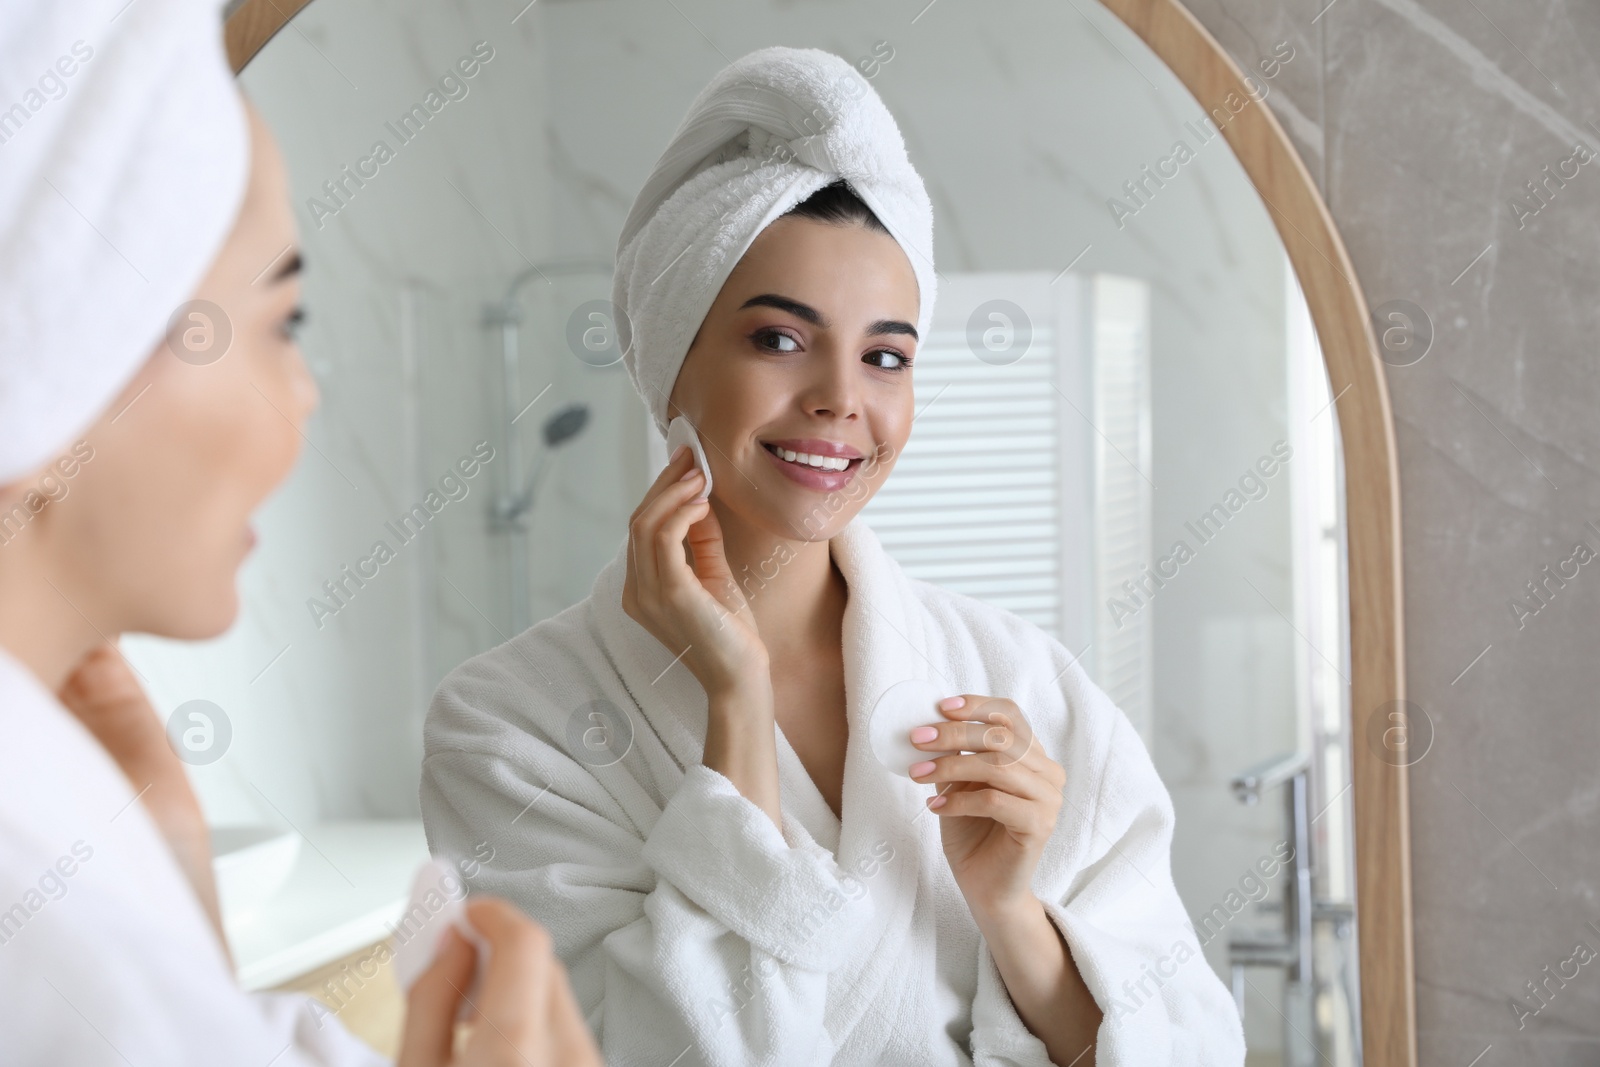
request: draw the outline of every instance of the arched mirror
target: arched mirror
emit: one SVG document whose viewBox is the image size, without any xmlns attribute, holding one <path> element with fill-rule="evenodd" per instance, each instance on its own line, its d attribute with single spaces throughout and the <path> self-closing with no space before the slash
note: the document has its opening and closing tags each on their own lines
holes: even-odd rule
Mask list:
<svg viewBox="0 0 1600 1067">
<path fill-rule="evenodd" d="M 227 636 L 198 648 L 129 641 L 159 704 L 195 711 L 194 774 L 217 836 L 230 937 L 247 986 L 309 988 L 381 1044 L 393 1017 L 392 989 L 362 955 L 398 916 L 410 871 L 425 854 L 417 803 L 422 720 L 434 687 L 450 668 L 584 597 L 665 455 L 620 365 L 606 320 L 615 237 L 635 193 L 695 93 L 730 59 L 771 42 L 822 47 L 857 63 L 895 114 L 935 203 L 940 297 L 917 367 L 918 423 L 894 477 L 863 514 L 905 570 L 1026 617 L 1069 647 L 1139 729 L 1177 808 L 1173 874 L 1209 964 L 1234 991 L 1254 1065 L 1414 1063 L 1404 773 L 1411 751 L 1400 665 L 1398 515 L 1388 402 L 1364 303 L 1325 207 L 1269 111 L 1276 78 L 1307 57 L 1285 40 L 1232 60 L 1171 0 L 963 5 L 684 4 L 250 0 L 232 10 L 228 37 L 245 91 L 275 129 L 289 166 L 307 262 L 304 347 L 324 397 L 298 471 L 261 518 L 262 547 L 245 570 L 245 617 Z"/>
</svg>

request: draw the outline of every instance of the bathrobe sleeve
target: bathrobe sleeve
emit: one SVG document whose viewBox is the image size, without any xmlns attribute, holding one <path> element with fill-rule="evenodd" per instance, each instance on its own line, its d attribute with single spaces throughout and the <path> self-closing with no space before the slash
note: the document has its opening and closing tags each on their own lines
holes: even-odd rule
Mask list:
<svg viewBox="0 0 1600 1067">
<path fill-rule="evenodd" d="M 846 882 L 831 853 L 819 846 L 796 847 L 725 776 L 700 764 L 690 765 L 660 809 L 633 774 L 643 758 L 597 769 L 570 757 L 553 737 L 552 720 L 535 710 L 517 724 L 484 709 L 513 706 L 504 677 L 469 665 L 444 681 L 430 712 L 420 797 L 430 848 L 437 855 L 462 856 L 473 888 L 509 898 L 549 929 L 607 1063 L 617 1066 L 667 1063 L 730 1066 L 830 1063 L 835 1045 L 822 1025 L 828 975 L 854 952 L 873 922 L 872 896 Z"/>
<path fill-rule="evenodd" d="M 1171 875 L 1170 856 L 1175 817 L 1171 800 L 1140 737 L 1121 711 L 1085 676 L 1068 685 L 1069 703 L 1079 705 L 1079 723 L 1063 743 L 1068 769 L 1101 767 L 1097 785 L 1081 790 L 1068 787 L 1060 817 L 1062 824 L 1088 828 L 1072 851 L 1080 857 L 1060 868 L 1063 877 L 1050 877 L 1042 863 L 1040 881 L 1048 883 L 1040 897 L 1050 918 L 1064 937 L 1080 973 L 1103 1012 L 1094 1062 L 1098 1067 L 1161 1064 L 1171 1067 L 1243 1067 L 1245 1050 L 1242 1027 L 1233 998 L 1204 957 Z M 1042 1044 L 1018 1022 L 992 959 L 985 950 L 974 1007 L 974 1064 L 1036 1067 L 1045 1062 Z"/>
</svg>

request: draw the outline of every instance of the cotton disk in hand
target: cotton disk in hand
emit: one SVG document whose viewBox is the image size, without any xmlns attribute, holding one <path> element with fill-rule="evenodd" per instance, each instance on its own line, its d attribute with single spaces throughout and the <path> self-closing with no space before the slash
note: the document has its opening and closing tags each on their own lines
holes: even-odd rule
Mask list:
<svg viewBox="0 0 1600 1067">
<path fill-rule="evenodd" d="M 688 420 L 679 415 L 669 422 L 666 447 L 669 458 L 674 454 L 680 445 L 688 444 L 693 454 L 695 463 L 704 476 L 704 486 L 696 499 L 708 499 L 712 488 L 712 477 L 704 450 L 696 432 Z"/>
<path fill-rule="evenodd" d="M 930 682 L 918 678 L 898 682 L 883 693 L 875 705 L 869 721 L 869 734 L 872 750 L 881 764 L 891 772 L 909 778 L 909 769 L 912 764 L 954 753 L 919 749 L 911 743 L 909 736 L 911 730 L 918 726 L 949 722 L 936 707 L 938 701 L 948 695 Z"/>
<path fill-rule="evenodd" d="M 462 1016 L 470 1010 L 467 999 L 474 999 L 487 963 L 489 944 L 470 924 L 465 913 L 466 885 L 449 862 L 436 858 L 422 864 L 414 878 L 410 900 L 395 929 L 396 952 L 395 971 L 401 989 L 406 992 L 432 964 L 445 931 L 452 926 L 477 948 L 475 977 L 460 1007 Z"/>
</svg>

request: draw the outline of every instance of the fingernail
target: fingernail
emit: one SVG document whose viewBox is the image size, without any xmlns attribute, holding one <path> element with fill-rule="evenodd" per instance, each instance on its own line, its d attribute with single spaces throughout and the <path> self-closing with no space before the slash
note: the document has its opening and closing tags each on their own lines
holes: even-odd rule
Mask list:
<svg viewBox="0 0 1600 1067">
<path fill-rule="evenodd" d="M 961 696 L 952 696 L 941 700 L 937 705 L 941 710 L 952 711 L 962 708 L 965 704 L 965 699 Z"/>
<path fill-rule="evenodd" d="M 692 467 L 679 478 L 679 481 L 685 481 L 700 474 L 698 467 Z"/>
<path fill-rule="evenodd" d="M 911 765 L 909 772 L 912 777 L 920 777 L 929 773 L 935 769 L 935 763 L 931 761 L 924 761 Z"/>
<path fill-rule="evenodd" d="M 673 452 L 669 459 L 669 463 L 676 462 L 681 455 L 688 451 L 689 446 L 685 444 L 680 444 Z"/>
<path fill-rule="evenodd" d="M 947 798 L 941 794 L 930 799 L 928 804 L 929 808 L 938 808 L 946 804 Z"/>
<path fill-rule="evenodd" d="M 925 743 L 934 740 L 937 736 L 937 728 L 930 726 L 921 726 L 914 729 L 910 732 L 910 738 L 913 743 Z"/>
</svg>

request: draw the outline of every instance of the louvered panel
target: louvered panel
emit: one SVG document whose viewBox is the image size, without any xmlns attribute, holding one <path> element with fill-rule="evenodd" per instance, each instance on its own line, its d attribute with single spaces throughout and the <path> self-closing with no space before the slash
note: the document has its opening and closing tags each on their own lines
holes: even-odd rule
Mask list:
<svg viewBox="0 0 1600 1067">
<path fill-rule="evenodd" d="M 1057 552 L 1057 545 L 1051 537 L 1023 538 L 1007 534 L 1003 535 L 974 537 L 964 540 L 945 539 L 941 540 L 907 538 L 903 542 L 901 560 L 916 558 L 928 560 L 939 558 L 948 559 L 975 560 L 1002 554 L 1011 559 L 1027 556 L 1046 556 Z"/>
<path fill-rule="evenodd" d="M 908 485 L 914 492 L 917 487 L 929 492 L 947 488 L 953 496 L 963 490 L 1005 486 L 1025 487 L 1030 486 L 1048 487 L 1052 485 L 1053 465 L 1045 461 L 1029 469 L 1010 466 L 1004 468 L 994 467 L 976 470 L 948 469 L 942 472 L 936 469 L 916 470 L 897 470 L 889 480 L 891 484 L 898 482 Z"/>
<path fill-rule="evenodd" d="M 960 461 L 970 456 L 973 464 L 993 464 L 998 456 L 1016 455 L 1026 460 L 1052 447 L 1055 442 L 1054 427 L 1042 421 L 1036 431 L 1016 425 L 1022 420 L 1009 420 L 1007 436 L 1003 439 L 978 438 L 931 441 L 919 449 L 914 457 L 901 456 L 897 469 L 909 460 L 921 464 L 943 463 L 947 460 Z"/>
<path fill-rule="evenodd" d="M 1003 450 L 1002 445 L 1016 448 L 1025 434 L 1050 435 L 1056 431 L 1055 419 L 1042 416 L 1030 418 L 1029 413 L 998 411 L 992 416 L 966 418 L 957 413 L 953 416 L 940 410 L 944 403 L 942 399 L 921 410 L 913 429 L 913 443 L 924 422 L 930 420 L 941 423 L 947 432 L 958 430 L 962 436 L 945 439 L 950 442 L 940 454 L 945 454 L 953 447 L 973 447 L 986 446 L 993 451 Z M 1038 389 L 1037 383 L 1018 383 Z M 912 444 L 908 444 L 908 454 L 912 454 Z"/>
<path fill-rule="evenodd" d="M 980 582 L 997 578 L 1010 578 L 1018 581 L 1037 576 L 1052 557 L 1049 553 L 1040 553 L 1032 558 L 1012 556 L 1008 553 L 1004 559 L 985 559 L 973 554 L 918 558 L 914 555 L 901 561 L 902 566 L 908 568 L 915 566 L 931 580 L 936 576 L 938 581 L 961 580 Z"/>
<path fill-rule="evenodd" d="M 1029 505 L 1009 507 L 985 513 L 981 520 L 969 522 L 965 516 L 949 516 L 937 526 L 927 526 L 916 514 L 898 513 L 878 513 L 871 524 L 882 538 L 892 529 L 908 536 L 912 533 L 932 536 L 943 530 L 951 531 L 951 536 L 975 536 L 997 522 L 1004 524 L 1009 528 L 1018 523 L 1048 523 L 1054 517 L 1047 508 Z"/>
<path fill-rule="evenodd" d="M 1021 433 L 1009 429 L 1002 438 L 990 438 L 967 444 L 956 441 L 931 443 L 914 454 L 902 456 L 895 466 L 898 471 L 937 471 L 951 469 L 974 469 L 992 471 L 1003 465 L 1007 467 L 1025 467 L 1048 464 L 1047 450 L 1054 444 L 1054 435 L 1050 433 Z M 964 435 L 971 435 L 970 427 L 960 427 Z"/>
<path fill-rule="evenodd" d="M 947 522 L 935 527 L 907 526 L 897 529 L 896 539 L 909 547 L 933 544 L 941 545 L 945 544 L 958 545 L 978 543 L 987 530 L 985 525 L 961 524 Z M 1050 540 L 1053 531 L 1047 522 L 1030 522 L 1012 521 L 1006 524 L 1007 536 L 1004 543 L 1019 544 L 1038 542 L 1054 545 Z M 993 539 L 980 541 L 985 544 L 1002 543 Z"/>
<path fill-rule="evenodd" d="M 993 602 L 1020 614 L 1027 612 L 1047 613 L 1054 614 L 1058 608 L 1058 599 L 1055 595 L 1034 593 L 1028 590 L 1012 593 L 995 593 Z"/>
<path fill-rule="evenodd" d="M 903 545 L 896 557 L 904 566 L 913 562 L 930 567 L 949 567 L 968 573 L 999 573 L 1034 568 L 1039 561 L 1052 558 L 1056 546 L 1048 540 L 1029 543 L 977 541 L 968 544 L 916 545 Z"/>
</svg>

